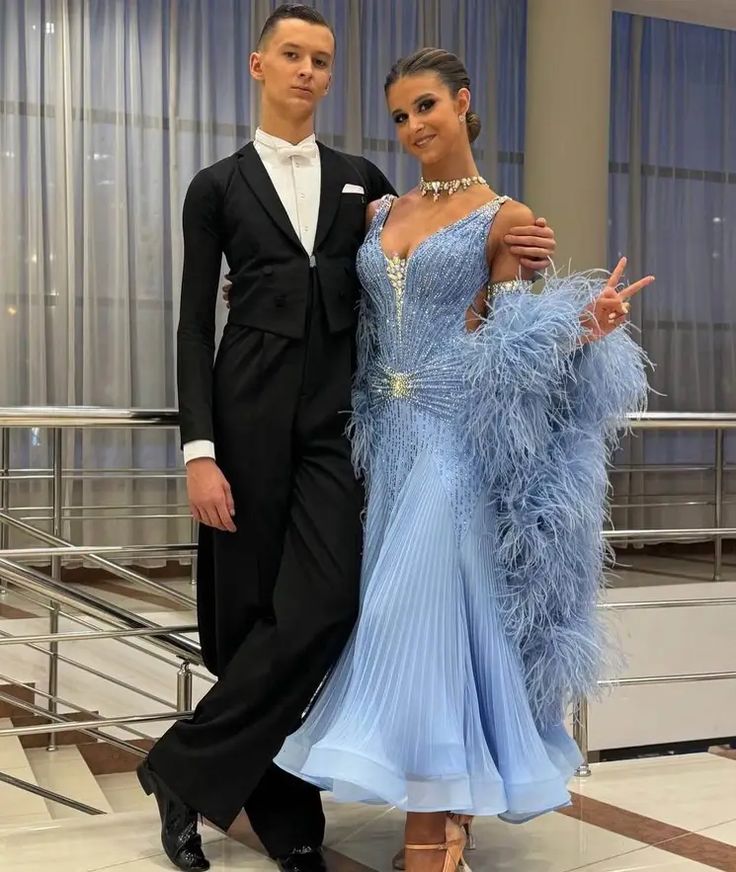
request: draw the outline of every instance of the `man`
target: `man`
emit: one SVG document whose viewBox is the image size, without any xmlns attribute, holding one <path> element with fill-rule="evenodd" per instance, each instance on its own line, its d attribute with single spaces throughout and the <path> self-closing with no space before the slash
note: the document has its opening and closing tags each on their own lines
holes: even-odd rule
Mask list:
<svg viewBox="0 0 736 872">
<path fill-rule="evenodd" d="M 366 203 L 394 190 L 379 169 L 363 158 L 344 155 L 314 141 L 314 111 L 329 89 L 335 45 L 331 26 L 310 6 L 282 6 L 268 19 L 250 63 L 250 74 L 262 85 L 261 124 L 252 143 L 195 176 L 183 206 L 185 251 L 178 344 L 178 387 L 189 499 L 194 517 L 200 521 L 198 600 L 200 635 L 206 665 L 219 679 L 197 707 L 192 719 L 175 724 L 158 742 L 138 771 L 144 790 L 155 793 L 162 819 L 162 842 L 168 856 L 180 870 L 209 869 L 197 830 L 197 812 L 226 831 L 243 807 L 268 852 L 286 872 L 322 870 L 323 815 L 318 791 L 275 767 L 272 762 L 286 736 L 294 730 L 351 632 L 358 605 L 362 492 L 353 475 L 343 413 L 349 408 L 357 295 L 355 256 L 363 237 Z M 224 252 L 232 282 L 228 323 L 213 367 L 217 286 Z M 525 228 L 521 236 L 541 236 L 532 252 L 543 255 L 554 249 L 553 233 L 545 228 Z"/>
</svg>

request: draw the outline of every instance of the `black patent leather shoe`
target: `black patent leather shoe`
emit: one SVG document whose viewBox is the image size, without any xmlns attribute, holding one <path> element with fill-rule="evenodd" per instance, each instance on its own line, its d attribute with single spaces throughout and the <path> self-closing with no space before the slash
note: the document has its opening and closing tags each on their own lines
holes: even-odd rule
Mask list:
<svg viewBox="0 0 736 872">
<path fill-rule="evenodd" d="M 287 855 L 275 858 L 278 866 L 281 872 L 327 872 L 327 868 L 321 850 L 317 848 L 305 847 L 293 851 Z"/>
<path fill-rule="evenodd" d="M 137 767 L 137 774 L 140 784 L 147 795 L 153 794 L 157 802 L 162 825 L 161 838 L 163 848 L 168 858 L 177 868 L 186 872 L 202 872 L 209 869 L 210 865 L 203 853 L 201 845 L 201 837 L 197 831 L 197 813 L 172 793 L 151 767 L 147 759 Z"/>
</svg>

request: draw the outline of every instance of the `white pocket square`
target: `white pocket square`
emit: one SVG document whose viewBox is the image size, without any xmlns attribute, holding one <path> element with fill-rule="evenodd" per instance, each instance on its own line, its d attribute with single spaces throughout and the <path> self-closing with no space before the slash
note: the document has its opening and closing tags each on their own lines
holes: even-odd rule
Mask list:
<svg viewBox="0 0 736 872">
<path fill-rule="evenodd" d="M 345 184 L 342 190 L 343 194 L 349 193 L 360 194 L 362 195 L 366 193 L 362 186 L 353 184 Z"/>
</svg>

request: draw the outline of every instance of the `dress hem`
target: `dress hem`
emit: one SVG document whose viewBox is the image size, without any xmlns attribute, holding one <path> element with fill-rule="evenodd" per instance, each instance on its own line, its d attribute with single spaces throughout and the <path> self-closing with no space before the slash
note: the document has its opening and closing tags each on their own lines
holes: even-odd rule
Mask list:
<svg viewBox="0 0 736 872">
<path fill-rule="evenodd" d="M 274 761 L 280 768 L 324 790 L 331 791 L 336 802 L 358 802 L 370 804 L 387 804 L 406 812 L 428 813 L 445 811 L 476 816 L 497 816 L 508 823 L 522 823 L 554 810 L 572 805 L 570 795 L 565 785 L 574 772 L 571 760 L 569 772 L 560 772 L 558 776 L 542 781 L 509 783 L 498 777 L 479 778 L 465 774 L 437 776 L 433 778 L 412 778 L 372 759 L 338 747 L 296 746 L 292 737 Z"/>
</svg>

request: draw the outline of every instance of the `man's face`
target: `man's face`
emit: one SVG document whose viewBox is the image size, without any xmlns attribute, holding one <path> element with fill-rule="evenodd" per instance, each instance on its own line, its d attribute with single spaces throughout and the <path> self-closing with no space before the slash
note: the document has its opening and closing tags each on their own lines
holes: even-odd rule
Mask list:
<svg viewBox="0 0 736 872">
<path fill-rule="evenodd" d="M 295 19 L 286 19 L 279 22 L 257 51 L 252 53 L 250 61 L 251 75 L 263 84 L 265 100 L 276 106 L 288 117 L 299 118 L 313 114 L 318 103 L 326 94 L 329 88 L 335 48 L 333 35 L 327 27 Z"/>
</svg>

